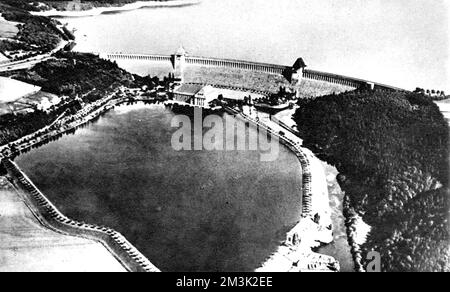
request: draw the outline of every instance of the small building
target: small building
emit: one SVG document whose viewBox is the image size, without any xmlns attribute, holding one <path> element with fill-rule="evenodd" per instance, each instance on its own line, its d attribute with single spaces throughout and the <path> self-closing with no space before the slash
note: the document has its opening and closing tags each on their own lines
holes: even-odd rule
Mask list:
<svg viewBox="0 0 450 292">
<path fill-rule="evenodd" d="M 217 92 L 217 89 L 209 85 L 206 85 L 208 86 L 204 86 L 196 95 L 195 94 L 191 101 L 191 104 L 203 107 L 209 107 L 209 103 L 215 99 L 217 99 L 219 95 Z"/>
<path fill-rule="evenodd" d="M 174 101 L 181 102 L 192 105 L 202 107 L 208 108 L 212 101 L 222 97 L 223 101 L 235 104 L 236 103 L 243 103 L 252 104 L 254 99 L 262 98 L 265 95 L 243 91 L 221 88 L 214 87 L 210 85 L 192 84 L 184 84 L 174 90 L 172 96 Z"/>
<path fill-rule="evenodd" d="M 204 85 L 192 84 L 184 84 L 174 90 L 173 93 L 173 100 L 179 102 L 187 103 L 190 104 L 195 95 L 201 91 L 203 89 Z"/>
</svg>

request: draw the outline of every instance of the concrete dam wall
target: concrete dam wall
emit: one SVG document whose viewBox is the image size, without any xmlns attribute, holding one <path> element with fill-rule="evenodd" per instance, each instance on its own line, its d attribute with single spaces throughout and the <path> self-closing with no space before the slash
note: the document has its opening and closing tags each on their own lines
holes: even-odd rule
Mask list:
<svg viewBox="0 0 450 292">
<path fill-rule="evenodd" d="M 126 54 L 119 53 L 115 54 L 99 54 L 102 58 L 116 61 L 120 66 L 137 74 L 164 77 L 171 73 L 180 78 L 185 83 L 192 83 L 207 84 L 215 86 L 252 89 L 265 94 L 276 93 L 282 87 L 297 93 L 299 97 L 314 97 L 329 94 L 350 91 L 362 87 L 367 87 L 377 90 L 383 90 L 396 91 L 401 89 L 360 79 L 330 73 L 307 69 L 296 65 L 298 61 L 292 66 L 287 66 L 237 60 L 190 56 L 181 48 L 178 52 L 172 55 Z"/>
</svg>

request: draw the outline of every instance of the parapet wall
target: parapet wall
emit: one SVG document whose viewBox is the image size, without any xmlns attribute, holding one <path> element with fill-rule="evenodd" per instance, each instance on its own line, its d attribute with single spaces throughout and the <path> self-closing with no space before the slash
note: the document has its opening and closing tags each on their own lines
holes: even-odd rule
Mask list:
<svg viewBox="0 0 450 292">
<path fill-rule="evenodd" d="M 306 69 L 299 71 L 301 82 L 297 83 L 290 80 L 293 72 L 292 66 L 287 66 L 238 60 L 191 56 L 184 56 L 183 73 L 184 81 L 194 83 L 203 83 L 222 86 L 234 86 L 244 88 L 251 88 L 263 92 L 277 92 L 280 86 L 295 90 L 300 92 L 300 97 L 304 97 L 319 96 L 324 94 L 337 93 L 352 90 L 363 87 L 371 88 L 375 90 L 392 91 L 403 91 L 403 89 L 398 88 L 361 79 L 314 70 Z M 176 55 L 124 54 L 118 53 L 116 54 L 99 54 L 102 58 L 119 61 L 124 60 L 150 62 L 148 66 L 163 66 L 167 72 L 163 72 L 159 69 L 155 70 L 155 74 L 166 74 L 173 73 L 175 69 Z M 305 85 L 310 88 L 303 89 Z M 151 70 L 146 71 L 151 75 Z M 313 90 L 317 87 L 317 91 Z"/>
<path fill-rule="evenodd" d="M 252 62 L 237 60 L 202 57 L 188 56 L 185 59 L 186 65 L 218 67 L 239 69 L 244 70 L 264 72 L 266 73 L 283 75 L 286 70 L 290 70 L 291 67 L 271 64 Z M 136 54 L 121 54 L 101 54 L 100 56 L 106 59 L 117 60 L 138 60 L 147 61 L 166 62 L 170 62 L 173 67 L 174 61 L 174 55 L 158 55 Z"/>
<path fill-rule="evenodd" d="M 103 227 L 75 221 L 64 216 L 38 189 L 26 175 L 15 163 L 5 157 L 1 162 L 2 167 L 6 169 L 10 178 L 18 189 L 25 194 L 32 206 L 32 210 L 44 225 L 50 229 L 63 234 L 74 236 L 78 236 L 97 241 L 103 244 L 128 271 L 137 272 L 158 272 L 159 270 L 153 264 L 119 233 L 107 227 Z"/>
<path fill-rule="evenodd" d="M 366 81 L 356 79 L 339 75 L 328 73 L 317 71 L 305 69 L 303 73 L 303 78 L 308 79 L 314 80 L 323 81 L 330 83 L 342 85 L 355 88 L 359 88 L 362 84 L 367 83 Z"/>
<path fill-rule="evenodd" d="M 273 74 L 283 75 L 286 71 L 291 69 L 291 67 L 271 64 L 251 62 L 245 61 L 226 59 L 220 59 L 200 57 L 186 57 L 186 63 L 189 65 L 194 65 L 205 66 L 218 67 L 231 68 L 245 70 L 262 72 L 266 73 Z"/>
<path fill-rule="evenodd" d="M 100 58 L 101 57 L 105 59 L 117 60 L 121 59 L 124 60 L 136 60 L 149 61 L 170 62 L 172 61 L 172 57 L 167 55 L 159 55 L 129 54 L 124 54 L 118 53 L 116 54 L 100 54 Z"/>
</svg>

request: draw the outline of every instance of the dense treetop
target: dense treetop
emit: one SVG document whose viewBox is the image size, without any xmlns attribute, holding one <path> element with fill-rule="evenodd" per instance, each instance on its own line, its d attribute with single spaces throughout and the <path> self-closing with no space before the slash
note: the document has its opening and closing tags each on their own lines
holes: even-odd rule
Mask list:
<svg viewBox="0 0 450 292">
<path fill-rule="evenodd" d="M 449 202 L 448 184 L 449 176 L 449 130 L 448 125 L 438 108 L 429 97 L 421 93 L 368 91 L 361 90 L 334 95 L 329 95 L 310 100 L 300 100 L 300 109 L 293 115 L 305 146 L 311 149 L 322 159 L 337 167 L 341 186 L 350 199 L 351 205 L 363 219 L 373 227 L 368 240 L 362 247 L 365 252 L 375 250 L 381 253 L 383 271 L 450 271 Z"/>
</svg>

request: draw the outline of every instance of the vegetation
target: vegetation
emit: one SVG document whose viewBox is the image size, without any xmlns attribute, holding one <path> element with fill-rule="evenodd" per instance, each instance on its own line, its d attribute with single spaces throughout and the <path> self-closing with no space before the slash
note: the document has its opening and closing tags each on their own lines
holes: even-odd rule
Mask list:
<svg viewBox="0 0 450 292">
<path fill-rule="evenodd" d="M 449 223 L 448 219 L 450 207 L 449 200 L 450 193 L 448 189 L 444 188 L 439 188 L 419 195 L 407 203 L 402 211 L 396 214 L 388 216 L 373 228 L 372 232 L 375 236 L 369 237 L 368 241 L 363 248 L 380 251 L 383 270 L 396 271 L 406 271 L 410 272 L 425 271 L 429 272 L 436 271 L 442 272 L 450 270 L 449 266 L 450 260 L 450 250 Z"/>
<path fill-rule="evenodd" d="M 90 103 L 102 98 L 109 92 L 121 85 L 131 85 L 133 82 L 133 76 L 120 68 L 115 63 L 100 59 L 96 55 L 66 52 L 61 51 L 54 55 L 56 58 L 38 64 L 30 70 L 26 70 L 7 72 L 3 74 L 25 82 L 40 86 L 45 91 L 66 97 L 62 105 L 49 112 L 36 111 L 32 113 L 20 115 L 15 115 L 11 114 L 0 116 L 0 145 L 6 144 L 23 136 L 31 133 L 47 125 L 63 112 L 67 109 L 76 110 L 81 109 L 81 102 Z"/>
<path fill-rule="evenodd" d="M 137 2 L 137 0 L 81 0 L 80 3 L 76 3 L 76 1 L 58 0 L 53 0 L 51 1 L 41 1 L 48 5 L 52 8 L 63 11 L 68 10 L 86 10 L 91 9 L 96 7 L 115 6 L 121 6 L 132 3 Z M 145 1 L 154 1 L 165 2 L 171 0 L 142 0 Z"/>
<path fill-rule="evenodd" d="M 56 58 L 39 63 L 30 70 L 24 71 L 16 71 L 5 73 L 9 76 L 24 82 L 30 83 L 42 87 L 43 91 L 65 96 L 83 96 L 88 99 L 91 92 L 91 96 L 97 92 L 102 92 L 122 84 L 126 86 L 133 82 L 133 76 L 122 69 L 119 68 L 116 63 L 101 59 L 96 55 L 84 53 L 77 53 L 60 51 L 53 56 Z"/>
<path fill-rule="evenodd" d="M 6 20 L 20 23 L 18 26 L 19 31 L 15 39 L 15 45 L 12 41 L 4 40 L 0 40 L 0 50 L 4 51 L 11 50 L 20 50 L 31 51 L 48 52 L 57 47 L 62 38 L 64 38 L 64 33 L 60 32 L 56 26 L 56 21 L 46 17 L 36 16 L 31 15 L 27 10 L 34 10 L 33 6 L 23 1 L 17 1 L 8 0 L 0 2 L 0 12 Z"/>
<path fill-rule="evenodd" d="M 383 253 L 383 270 L 411 270 L 415 267 L 425 270 L 450 270 L 448 258 L 446 264 L 442 266 L 440 254 L 430 251 L 435 246 L 449 246 L 448 227 L 448 196 L 443 195 L 448 184 L 449 170 L 449 156 L 448 152 L 449 132 L 448 126 L 437 106 L 426 96 L 420 93 L 358 91 L 334 95 L 330 95 L 311 100 L 300 100 L 300 108 L 294 116 L 305 145 L 316 153 L 318 157 L 336 166 L 340 174 L 340 184 L 344 191 L 349 195 L 352 207 L 374 228 L 367 243 L 363 248 L 366 252 L 373 249 Z M 425 254 L 431 256 L 425 264 Z"/>
<path fill-rule="evenodd" d="M 0 116 L 0 145 L 7 144 L 19 138 L 32 133 L 48 125 L 67 109 L 75 110 L 80 109 L 80 105 L 78 101 L 70 101 L 65 103 L 52 112 L 46 112 L 38 110 L 31 113 L 15 115 L 13 114 L 8 114 Z"/>
</svg>

